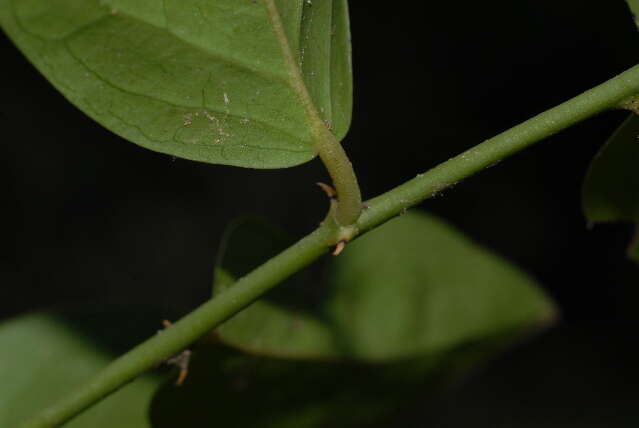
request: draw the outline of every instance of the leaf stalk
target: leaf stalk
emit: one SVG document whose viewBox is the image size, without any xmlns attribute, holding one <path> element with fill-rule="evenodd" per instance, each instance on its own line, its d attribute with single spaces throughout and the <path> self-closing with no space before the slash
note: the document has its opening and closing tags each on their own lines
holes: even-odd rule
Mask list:
<svg viewBox="0 0 639 428">
<path fill-rule="evenodd" d="M 263 0 L 267 12 L 281 49 L 289 77 L 289 82 L 292 88 L 299 98 L 306 112 L 312 131 L 316 149 L 332 180 L 337 193 L 337 205 L 334 215 L 335 221 L 342 226 L 350 226 L 356 222 L 362 212 L 362 202 L 361 193 L 353 167 L 342 146 L 319 115 L 304 81 L 298 62 L 290 46 L 276 5 L 275 0 Z"/>
</svg>

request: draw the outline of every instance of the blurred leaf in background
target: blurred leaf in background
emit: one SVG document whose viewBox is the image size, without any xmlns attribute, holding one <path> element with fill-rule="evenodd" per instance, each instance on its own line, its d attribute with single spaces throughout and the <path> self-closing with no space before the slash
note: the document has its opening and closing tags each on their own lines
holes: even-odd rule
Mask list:
<svg viewBox="0 0 639 428">
<path fill-rule="evenodd" d="M 635 24 L 639 26 L 639 0 L 626 0 L 626 2 L 631 10 L 635 23 Z"/>
<path fill-rule="evenodd" d="M 27 314 L 0 324 L 0 427 L 16 427 L 22 421 L 47 407 L 89 379 L 113 358 L 110 345 L 122 344 L 123 338 L 131 338 L 132 331 L 140 332 L 138 321 L 140 315 L 126 318 L 123 313 L 134 313 L 129 311 L 96 311 L 66 312 L 61 314 L 45 313 Z M 148 405 L 162 378 L 156 374 L 142 376 L 80 415 L 65 426 L 70 428 L 103 427 L 140 428 L 151 427 L 148 415 Z M 101 335 L 88 332 L 97 333 L 96 328 L 108 334 L 105 342 L 99 343 Z M 77 322 L 81 322 L 82 328 L 75 326 Z"/>
<path fill-rule="evenodd" d="M 154 423 L 165 428 L 181 423 L 192 424 L 212 413 L 223 426 L 289 427 L 360 426 L 376 423 L 432 393 L 524 335 L 549 324 L 555 316 L 553 305 L 525 274 L 471 242 L 450 226 L 430 215 L 409 213 L 348 245 L 345 251 L 331 263 L 324 278 L 311 271 L 302 272 L 221 326 L 216 333 L 217 338 L 231 347 L 249 351 L 249 355 L 214 345 L 196 350 L 191 379 L 181 391 L 165 386 L 155 398 L 152 411 Z M 284 234 L 254 219 L 235 222 L 228 233 L 216 272 L 215 295 L 223 293 L 234 281 L 288 242 Z"/>
<path fill-rule="evenodd" d="M 592 223 L 621 221 L 635 223 L 639 223 L 639 118 L 633 112 L 610 138 L 593 160 L 585 180 L 583 190 L 583 207 L 587 220 Z M 639 243 L 636 236 L 632 241 L 627 254 L 635 260 L 639 262 Z"/>
</svg>

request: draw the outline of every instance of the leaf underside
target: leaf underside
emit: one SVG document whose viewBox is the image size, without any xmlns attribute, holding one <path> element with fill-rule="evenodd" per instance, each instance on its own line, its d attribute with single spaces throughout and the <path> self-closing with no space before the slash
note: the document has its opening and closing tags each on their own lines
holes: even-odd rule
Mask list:
<svg viewBox="0 0 639 428">
<path fill-rule="evenodd" d="M 243 0 L 0 0 L 0 23 L 5 31 L 32 62 L 69 100 L 94 119 L 115 133 L 139 145 L 160 152 L 197 161 L 256 168 L 276 168 L 293 166 L 311 160 L 316 155 L 308 114 L 292 86 L 281 48 L 262 1 Z M 350 126 L 352 86 L 348 14 L 346 0 L 276 0 L 290 48 L 298 60 L 305 83 L 320 116 L 341 140 Z"/>
<path fill-rule="evenodd" d="M 605 222 L 616 222 L 620 221 L 639 223 L 639 118 L 633 113 L 615 132 L 606 143 L 592 161 L 583 186 L 583 209 L 587 219 L 590 223 Z M 636 238 L 628 251 L 630 257 L 639 261 L 639 250 Z"/>
<path fill-rule="evenodd" d="M 332 260 L 327 274 L 309 271 L 298 274 L 221 326 L 217 334 L 226 343 L 256 353 L 292 358 L 331 358 L 367 361 L 384 361 L 412 358 L 445 351 L 475 340 L 513 330 L 520 330 L 545 323 L 553 319 L 553 306 L 533 282 L 522 272 L 476 245 L 445 223 L 429 215 L 409 213 L 349 244 L 340 256 Z M 239 278 L 290 243 L 280 233 L 251 219 L 234 225 L 227 237 L 216 271 L 214 294 L 219 295 Z"/>
</svg>

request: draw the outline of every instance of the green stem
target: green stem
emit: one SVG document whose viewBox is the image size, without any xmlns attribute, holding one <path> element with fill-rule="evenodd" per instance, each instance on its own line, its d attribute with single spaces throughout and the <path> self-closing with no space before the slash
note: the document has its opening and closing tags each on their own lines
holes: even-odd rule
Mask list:
<svg viewBox="0 0 639 428">
<path fill-rule="evenodd" d="M 327 221 L 312 233 L 239 280 L 225 293 L 207 302 L 163 332 L 153 337 L 114 361 L 87 383 L 65 397 L 61 401 L 32 418 L 23 427 L 51 427 L 58 426 L 155 365 L 163 359 L 178 352 L 245 307 L 286 278 L 309 264 L 323 254 L 340 239 L 340 227 L 331 221 Z M 358 234 L 375 227 L 410 207 L 526 147 L 576 123 L 607 109 L 621 106 L 624 100 L 639 93 L 639 65 L 618 76 L 489 140 L 484 142 L 445 162 L 367 203 L 367 207 L 357 222 Z"/>
<path fill-rule="evenodd" d="M 378 225 L 425 199 L 438 194 L 447 188 L 468 177 L 507 158 L 511 155 L 562 130 L 609 109 L 628 108 L 628 100 L 639 96 L 639 64 L 605 82 L 494 137 L 485 141 L 421 174 L 386 193 L 366 202 L 367 208 L 358 222 L 360 233 Z"/>
<path fill-rule="evenodd" d="M 326 248 L 333 243 L 336 231 L 335 225 L 327 223 L 238 281 L 222 295 L 208 301 L 169 327 L 114 361 L 87 383 L 63 399 L 60 403 L 45 410 L 22 426 L 25 427 L 53 427 L 58 426 L 141 374 L 157 365 L 161 360 L 180 351 L 211 330 L 215 326 L 241 310 L 267 291 L 326 252 Z"/>
</svg>

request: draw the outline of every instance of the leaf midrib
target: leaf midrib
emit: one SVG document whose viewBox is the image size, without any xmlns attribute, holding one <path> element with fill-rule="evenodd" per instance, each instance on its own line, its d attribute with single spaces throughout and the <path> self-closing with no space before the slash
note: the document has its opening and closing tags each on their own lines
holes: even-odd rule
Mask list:
<svg viewBox="0 0 639 428">
<path fill-rule="evenodd" d="M 327 142 L 324 137 L 327 131 L 330 132 L 321 118 L 305 84 L 300 66 L 292 50 L 281 21 L 281 17 L 278 10 L 275 0 L 263 0 L 268 15 L 277 40 L 279 44 L 281 53 L 286 67 L 288 71 L 288 82 L 292 90 L 299 98 L 299 100 L 306 114 L 314 139 L 314 143 L 315 149 L 319 152 Z"/>
</svg>

